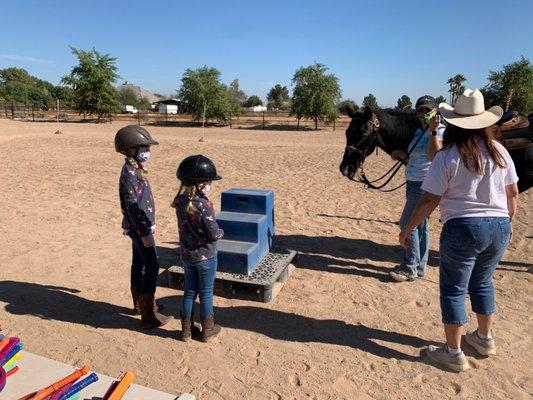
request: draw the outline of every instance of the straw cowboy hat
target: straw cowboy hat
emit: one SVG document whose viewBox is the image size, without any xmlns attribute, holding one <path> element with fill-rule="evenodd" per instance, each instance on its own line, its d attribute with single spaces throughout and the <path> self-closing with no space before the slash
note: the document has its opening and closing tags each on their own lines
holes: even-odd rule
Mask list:
<svg viewBox="0 0 533 400">
<path fill-rule="evenodd" d="M 503 109 L 498 106 L 494 106 L 485 111 L 484 96 L 477 88 L 474 92 L 470 89 L 466 89 L 462 95 L 457 100 L 455 104 L 455 108 L 445 103 L 439 103 L 439 109 L 440 113 L 445 120 L 449 123 L 465 129 L 481 129 L 495 124 L 503 115 Z"/>
</svg>

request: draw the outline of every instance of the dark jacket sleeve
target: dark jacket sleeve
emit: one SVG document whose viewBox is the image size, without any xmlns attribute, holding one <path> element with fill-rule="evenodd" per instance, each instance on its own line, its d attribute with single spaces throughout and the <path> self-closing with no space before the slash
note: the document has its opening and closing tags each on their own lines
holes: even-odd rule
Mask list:
<svg viewBox="0 0 533 400">
<path fill-rule="evenodd" d="M 152 223 L 144 211 L 140 207 L 137 197 L 136 190 L 143 184 L 139 180 L 136 173 L 132 174 L 131 171 L 134 171 L 133 167 L 125 167 L 120 180 L 121 191 L 123 195 L 124 207 L 124 211 L 129 222 L 133 225 L 132 228 L 142 236 L 146 236 L 151 234 L 151 229 Z"/>
<path fill-rule="evenodd" d="M 216 223 L 215 214 L 212 204 L 207 200 L 203 200 L 201 203 L 201 209 L 200 207 L 202 223 L 205 229 L 206 239 L 210 242 L 214 242 L 222 238 L 224 233 L 222 229 L 220 229 L 217 222 Z"/>
</svg>

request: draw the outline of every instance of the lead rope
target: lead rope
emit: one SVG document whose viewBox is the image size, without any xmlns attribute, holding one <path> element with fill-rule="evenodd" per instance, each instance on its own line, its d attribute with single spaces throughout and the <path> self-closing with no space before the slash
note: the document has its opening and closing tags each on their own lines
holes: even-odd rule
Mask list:
<svg viewBox="0 0 533 400">
<path fill-rule="evenodd" d="M 369 181 L 364 172 L 364 161 L 362 164 L 358 173 L 360 178 L 362 182 L 366 184 L 368 188 L 381 191 L 382 192 L 392 192 L 402 187 L 406 184 L 406 180 L 400 185 L 394 188 L 385 190 L 381 189 L 388 184 L 398 172 L 403 164 L 403 163 L 407 164 L 406 160 L 398 160 L 389 171 L 388 171 L 381 177 L 373 181 Z M 407 153 L 407 160 L 418 144 L 421 139 L 424 135 L 425 130 L 417 139 L 415 143 Z M 380 181 L 386 177 L 393 169 L 394 171 L 390 177 L 382 184 L 378 186 L 373 185 L 373 183 Z M 380 133 L 376 129 L 379 129 L 379 120 L 377 125 L 373 124 L 376 130 L 376 134 L 376 135 Z M 374 115 L 375 121 L 378 118 Z"/>
</svg>

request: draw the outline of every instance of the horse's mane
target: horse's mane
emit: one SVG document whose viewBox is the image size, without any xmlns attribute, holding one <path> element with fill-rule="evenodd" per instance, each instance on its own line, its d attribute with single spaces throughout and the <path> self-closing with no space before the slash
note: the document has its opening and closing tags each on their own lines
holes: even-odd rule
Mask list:
<svg viewBox="0 0 533 400">
<path fill-rule="evenodd" d="M 391 148 L 403 149 L 406 148 L 412 137 L 416 129 L 420 127 L 420 123 L 414 110 L 390 109 L 380 109 L 375 112 L 380 122 L 380 132 L 383 138 Z"/>
</svg>

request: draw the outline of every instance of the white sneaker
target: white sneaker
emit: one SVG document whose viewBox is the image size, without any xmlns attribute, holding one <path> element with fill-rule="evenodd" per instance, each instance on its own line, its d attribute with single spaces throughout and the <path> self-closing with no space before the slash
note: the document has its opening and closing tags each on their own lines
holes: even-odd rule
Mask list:
<svg viewBox="0 0 533 400">
<path fill-rule="evenodd" d="M 451 370 L 455 372 L 461 372 L 466 370 L 470 368 L 468 361 L 466 357 L 462 351 L 456 355 L 450 354 L 445 346 L 441 347 L 437 347 L 429 344 L 427 351 L 428 358 L 429 358 L 435 363 L 441 366 L 444 366 Z"/>
<path fill-rule="evenodd" d="M 486 355 L 484 356 L 492 355 L 496 355 L 496 349 L 495 342 L 493 338 L 481 338 L 479 335 L 477 330 L 465 334 L 465 339 L 468 344 L 472 347 L 481 355 Z"/>
</svg>

